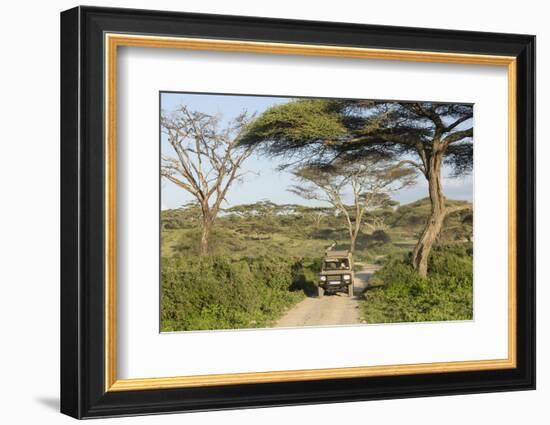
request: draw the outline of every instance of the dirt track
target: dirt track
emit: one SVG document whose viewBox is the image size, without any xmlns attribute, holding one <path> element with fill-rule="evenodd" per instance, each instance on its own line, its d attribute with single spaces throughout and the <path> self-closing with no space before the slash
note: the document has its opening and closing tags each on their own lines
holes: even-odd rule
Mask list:
<svg viewBox="0 0 550 425">
<path fill-rule="evenodd" d="M 368 280 L 373 273 L 379 268 L 375 265 L 365 264 L 361 270 L 355 273 L 354 290 L 354 296 L 350 298 L 345 293 L 340 293 L 333 295 L 327 295 L 321 298 L 313 297 L 306 298 L 291 309 L 273 327 L 290 327 L 313 326 L 354 324 L 361 323 L 359 312 L 359 303 L 357 297 L 367 285 Z"/>
</svg>

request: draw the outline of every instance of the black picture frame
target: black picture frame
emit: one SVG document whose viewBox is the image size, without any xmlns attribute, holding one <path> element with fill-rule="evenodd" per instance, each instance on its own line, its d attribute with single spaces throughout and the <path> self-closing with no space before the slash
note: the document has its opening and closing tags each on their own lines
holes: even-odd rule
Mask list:
<svg viewBox="0 0 550 425">
<path fill-rule="evenodd" d="M 245 17 L 89 7 L 77 7 L 61 13 L 61 353 L 61 412 L 76 418 L 81 418 L 306 404 L 535 389 L 535 37 L 528 35 L 489 33 Z M 105 392 L 104 295 L 104 177 L 105 173 L 104 154 L 104 32 L 132 33 L 207 38 L 389 49 L 513 56 L 517 59 L 517 367 L 513 369 L 287 382 L 131 391 Z"/>
</svg>

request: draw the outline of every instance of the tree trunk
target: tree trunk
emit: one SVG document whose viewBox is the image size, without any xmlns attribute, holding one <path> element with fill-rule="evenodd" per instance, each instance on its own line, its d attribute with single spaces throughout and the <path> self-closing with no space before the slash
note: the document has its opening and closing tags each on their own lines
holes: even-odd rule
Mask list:
<svg viewBox="0 0 550 425">
<path fill-rule="evenodd" d="M 209 240 L 211 227 L 209 223 L 205 222 L 203 222 L 201 238 L 200 245 L 200 254 L 204 256 L 208 254 L 209 248 Z"/>
<path fill-rule="evenodd" d="M 439 152 L 434 152 L 429 162 L 428 175 L 429 194 L 431 202 L 431 210 L 430 215 L 423 231 L 412 253 L 412 265 L 421 277 L 427 277 L 428 259 L 433 245 L 440 233 L 445 216 L 445 202 L 442 190 L 441 179 L 441 172 L 442 154 Z"/>
<path fill-rule="evenodd" d="M 353 254 L 355 250 L 356 240 L 356 236 L 352 236 L 350 242 L 350 252 Z"/>
<path fill-rule="evenodd" d="M 202 206 L 202 229 L 200 245 L 200 255 L 203 256 L 209 254 L 209 240 L 214 220 L 212 213 L 206 206 Z"/>
</svg>

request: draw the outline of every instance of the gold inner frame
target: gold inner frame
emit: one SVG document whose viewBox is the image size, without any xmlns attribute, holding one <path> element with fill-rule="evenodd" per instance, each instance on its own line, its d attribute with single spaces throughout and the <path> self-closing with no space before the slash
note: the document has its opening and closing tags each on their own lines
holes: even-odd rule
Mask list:
<svg viewBox="0 0 550 425">
<path fill-rule="evenodd" d="M 491 370 L 515 368 L 517 363 L 516 350 L 516 250 L 516 88 L 517 82 L 516 57 L 417 51 L 297 44 L 168 37 L 106 33 L 105 38 L 105 189 L 105 363 L 105 391 L 120 391 L 260 383 L 380 376 Z M 120 46 L 239 52 L 290 55 L 316 56 L 399 61 L 502 66 L 507 68 L 508 76 L 508 358 L 501 359 L 371 366 L 259 372 L 130 379 L 118 379 L 116 371 L 117 354 L 116 298 L 116 207 L 116 164 L 117 48 Z"/>
</svg>

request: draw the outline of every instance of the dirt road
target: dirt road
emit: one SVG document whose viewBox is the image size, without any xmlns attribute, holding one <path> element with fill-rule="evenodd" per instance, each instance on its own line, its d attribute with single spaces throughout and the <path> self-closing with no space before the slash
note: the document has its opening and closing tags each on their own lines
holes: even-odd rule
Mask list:
<svg viewBox="0 0 550 425">
<path fill-rule="evenodd" d="M 359 312 L 359 304 L 357 296 L 367 287 L 369 277 L 380 267 L 372 264 L 361 264 L 361 270 L 355 273 L 354 290 L 354 297 L 349 297 L 343 293 L 331 295 L 326 295 L 322 298 L 310 297 L 303 300 L 286 313 L 273 327 L 292 327 L 313 326 L 354 324 L 361 323 Z"/>
</svg>

